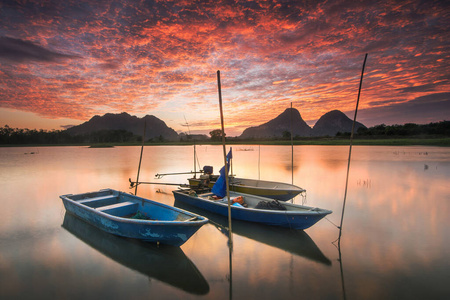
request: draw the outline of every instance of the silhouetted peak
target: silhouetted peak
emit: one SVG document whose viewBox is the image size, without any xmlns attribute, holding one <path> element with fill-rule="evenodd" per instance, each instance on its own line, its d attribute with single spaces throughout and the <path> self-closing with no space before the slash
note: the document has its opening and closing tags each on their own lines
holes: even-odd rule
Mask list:
<svg viewBox="0 0 450 300">
<path fill-rule="evenodd" d="M 102 130 L 125 130 L 131 132 L 136 135 L 142 135 L 144 127 L 144 123 L 146 123 L 146 139 L 162 137 L 169 140 L 174 140 L 178 138 L 178 134 L 173 129 L 168 127 L 163 121 L 155 117 L 156 116 L 147 115 L 142 119 L 124 112 L 118 114 L 108 113 L 102 116 L 95 116 L 88 121 L 80 125 L 71 127 L 66 131 L 72 134 L 84 134 Z"/>
<path fill-rule="evenodd" d="M 294 108 L 288 108 L 279 115 L 273 119 L 261 125 L 254 127 L 247 128 L 240 137 L 243 138 L 268 138 L 279 137 L 283 135 L 286 131 L 290 132 L 292 129 L 293 136 L 309 136 L 311 129 L 302 118 L 298 110 Z"/>
<path fill-rule="evenodd" d="M 333 110 L 323 115 L 316 123 L 313 128 L 312 135 L 317 136 L 335 136 L 339 132 L 343 133 L 347 132 L 351 132 L 353 124 L 353 121 L 349 118 L 342 112 L 338 110 Z M 361 127 L 365 127 L 362 123 L 356 122 L 355 126 L 355 130 Z"/>
</svg>

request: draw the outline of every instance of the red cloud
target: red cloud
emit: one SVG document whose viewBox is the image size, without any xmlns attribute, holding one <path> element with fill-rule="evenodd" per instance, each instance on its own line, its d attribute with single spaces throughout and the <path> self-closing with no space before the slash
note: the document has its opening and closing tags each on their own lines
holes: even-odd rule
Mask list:
<svg viewBox="0 0 450 300">
<path fill-rule="evenodd" d="M 449 90 L 449 54 L 444 37 L 450 28 L 446 16 L 446 6 L 438 3 L 422 7 L 418 1 L 383 2 L 363 1 L 336 1 L 324 3 L 299 4 L 295 1 L 262 1 L 229 3 L 225 1 L 206 3 L 202 1 L 157 1 L 151 4 L 108 1 L 93 5 L 88 2 L 71 1 L 67 4 L 30 2 L 31 9 L 14 4 L 5 4 L 0 16 L 3 35 L 0 50 L 0 93 L 0 106 L 34 112 L 48 118 L 68 117 L 86 120 L 94 114 L 125 111 L 144 115 L 159 110 L 170 113 L 175 125 L 184 123 L 183 113 L 192 114 L 191 119 L 201 119 L 200 129 L 217 123 L 217 83 L 214 72 L 222 70 L 223 97 L 228 126 L 239 130 L 265 122 L 279 114 L 292 103 L 311 124 L 329 110 L 353 111 L 364 53 L 369 53 L 360 108 L 367 111 L 410 101 L 416 98 Z"/>
</svg>

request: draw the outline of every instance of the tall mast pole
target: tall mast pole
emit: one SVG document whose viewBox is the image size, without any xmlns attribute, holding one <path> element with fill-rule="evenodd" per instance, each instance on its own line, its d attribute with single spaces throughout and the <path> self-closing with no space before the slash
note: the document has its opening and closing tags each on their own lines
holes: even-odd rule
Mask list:
<svg viewBox="0 0 450 300">
<path fill-rule="evenodd" d="M 219 104 L 220 108 L 221 124 L 222 136 L 223 152 L 225 171 L 226 188 L 228 201 L 228 216 L 229 238 L 229 243 L 231 247 L 233 243 L 232 236 L 231 212 L 231 203 L 229 187 L 228 167 L 226 155 L 225 135 L 224 124 L 223 112 L 222 105 L 221 82 L 220 79 L 220 72 L 218 69 L 217 74 L 218 86 Z"/>
</svg>

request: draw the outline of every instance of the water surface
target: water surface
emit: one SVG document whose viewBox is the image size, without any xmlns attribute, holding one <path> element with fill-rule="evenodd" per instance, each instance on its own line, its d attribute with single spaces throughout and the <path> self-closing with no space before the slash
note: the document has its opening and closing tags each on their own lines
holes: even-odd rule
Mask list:
<svg viewBox="0 0 450 300">
<path fill-rule="evenodd" d="M 233 252 L 227 246 L 226 219 L 205 213 L 213 222 L 204 226 L 182 247 L 157 247 L 108 235 L 65 213 L 59 195 L 92 191 L 109 188 L 130 192 L 128 178 L 136 179 L 140 147 L 91 148 L 79 147 L 0 148 L 0 183 L 1 187 L 0 234 L 0 299 L 20 298 L 95 299 L 101 298 L 206 299 L 444 299 L 450 298 L 450 261 L 450 220 L 450 149 L 435 147 L 381 147 L 357 146 L 353 148 L 341 247 L 337 248 L 336 243 L 344 196 L 348 154 L 348 146 L 294 146 L 294 166 L 291 166 L 291 146 L 259 146 L 234 145 L 233 173 L 241 177 L 291 182 L 307 190 L 306 198 L 297 197 L 294 202 L 334 210 L 332 214 L 306 231 L 294 231 L 240 222 L 234 222 Z M 193 146 L 156 146 L 145 148 L 140 178 L 145 181 L 168 183 L 187 183 L 187 175 L 171 176 L 155 179 L 157 173 L 193 171 Z M 138 195 L 175 206 L 172 191 L 176 187 L 165 185 L 140 185 Z M 196 146 L 200 166 L 211 165 L 217 174 L 223 163 L 222 146 Z"/>
</svg>

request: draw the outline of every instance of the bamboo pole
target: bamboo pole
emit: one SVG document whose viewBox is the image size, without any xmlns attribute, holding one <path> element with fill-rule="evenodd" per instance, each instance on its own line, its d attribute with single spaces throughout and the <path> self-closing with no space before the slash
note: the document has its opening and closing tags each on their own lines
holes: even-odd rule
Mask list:
<svg viewBox="0 0 450 300">
<path fill-rule="evenodd" d="M 141 148 L 139 164 L 138 169 L 136 183 L 140 182 L 139 181 L 139 177 L 141 165 L 142 158 L 144 145 L 145 141 L 146 125 L 146 120 L 144 120 L 144 129 L 142 139 L 142 144 Z M 136 184 L 135 189 L 135 195 L 137 195 L 137 189 L 139 184 Z"/>
<path fill-rule="evenodd" d="M 231 203 L 229 187 L 228 166 L 227 162 L 226 153 L 225 137 L 224 122 L 222 104 L 221 84 L 220 77 L 220 70 L 217 71 L 218 88 L 219 102 L 221 121 L 222 138 L 223 150 L 225 173 L 226 186 L 228 202 L 228 216 L 229 238 L 229 243 L 231 247 L 233 243 L 232 234 L 231 211 Z"/>
<path fill-rule="evenodd" d="M 340 229 L 339 234 L 338 243 L 340 247 L 340 239 L 342 234 L 342 230 L 344 214 L 345 209 L 346 201 L 348 186 L 349 173 L 350 167 L 351 157 L 353 138 L 356 120 L 359 103 L 361 90 L 362 87 L 363 77 L 365 66 L 368 54 L 366 52 L 365 56 L 361 73 L 359 88 L 356 105 L 352 128 L 350 139 L 350 144 L 348 162 L 346 180 L 344 198 L 342 212 L 340 224 L 339 229 Z"/>
<path fill-rule="evenodd" d="M 261 157 L 260 152 L 260 146 L 262 145 L 258 145 L 258 180 L 260 180 L 260 160 L 261 162 L 260 155 Z"/>
<path fill-rule="evenodd" d="M 193 141 L 194 150 L 193 148 L 194 152 L 194 180 L 196 177 L 196 157 L 197 157 L 196 153 L 196 149 L 195 138 Z"/>
<path fill-rule="evenodd" d="M 196 172 L 191 171 L 189 172 L 185 172 L 171 173 L 167 173 L 155 174 L 155 177 L 159 179 L 160 179 L 165 176 L 172 175 L 179 175 L 190 174 L 194 174 L 194 178 L 195 176 L 195 174 L 199 173 L 203 173 L 203 171 L 194 171 Z"/>
<path fill-rule="evenodd" d="M 195 137 L 194 139 L 190 131 L 190 128 L 185 116 L 184 115 L 185 122 L 187 126 L 188 130 L 188 141 L 189 139 L 189 135 L 192 138 L 193 142 L 194 158 L 194 177 L 192 178 L 196 179 L 196 172 L 197 174 L 196 167 L 196 150 Z"/>
<path fill-rule="evenodd" d="M 145 184 L 150 185 L 167 185 L 183 187 L 192 187 L 188 184 L 186 184 L 170 183 L 152 182 L 140 181 L 142 182 L 135 182 L 130 179 L 132 178 L 129 178 L 130 185 L 130 189 L 134 188 L 137 185 Z"/>
<path fill-rule="evenodd" d="M 293 111 L 292 102 L 291 103 L 290 120 L 290 127 L 291 145 L 291 180 L 291 184 L 295 183 L 294 182 L 294 156 L 293 151 L 294 153 L 293 140 L 293 136 L 292 111 Z"/>
</svg>

